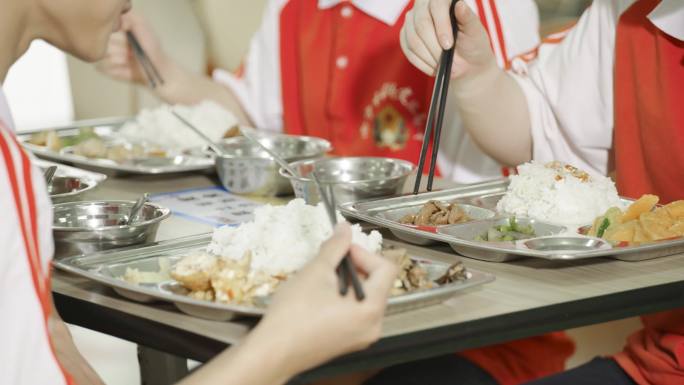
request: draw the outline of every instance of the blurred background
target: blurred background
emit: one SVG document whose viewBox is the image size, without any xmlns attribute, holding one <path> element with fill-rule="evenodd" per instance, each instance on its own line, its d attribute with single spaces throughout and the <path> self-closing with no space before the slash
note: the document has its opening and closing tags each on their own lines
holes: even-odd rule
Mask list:
<svg viewBox="0 0 684 385">
<path fill-rule="evenodd" d="M 124 84 L 107 79 L 97 73 L 93 66 L 66 56 L 43 42 L 35 42 L 29 51 L 11 70 L 3 87 L 8 97 L 19 131 L 68 124 L 71 120 L 115 116 L 132 116 L 142 108 L 159 104 L 158 100 L 141 88 Z M 187 67 L 199 73 L 218 67 L 233 70 L 238 67 L 247 49 L 251 36 L 258 27 L 265 0 L 133 0 L 134 8 L 148 19 L 162 40 L 166 50 Z M 109 385 L 139 383 L 135 345 L 74 326 L 72 331 L 80 349 Z M 621 348 L 627 335 L 639 326 L 638 319 L 628 319 L 570 331 L 579 343 L 578 350 L 568 365 L 574 366 L 596 355 L 612 353 Z M 572 25 L 592 0 L 537 0 L 541 17 L 541 34 L 545 36 Z"/>
</svg>

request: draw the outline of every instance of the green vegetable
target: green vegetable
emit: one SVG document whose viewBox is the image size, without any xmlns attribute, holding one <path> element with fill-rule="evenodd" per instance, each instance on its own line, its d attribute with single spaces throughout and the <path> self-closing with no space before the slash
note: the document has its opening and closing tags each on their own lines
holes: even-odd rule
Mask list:
<svg viewBox="0 0 684 385">
<path fill-rule="evenodd" d="M 605 232 L 609 227 L 610 225 L 610 221 L 608 217 L 604 218 L 599 227 L 598 226 L 597 234 L 596 234 L 599 238 L 603 236 Z"/>
<path fill-rule="evenodd" d="M 517 221 L 515 216 L 514 216 L 510 218 L 509 221 L 510 230 L 518 232 L 519 231 L 518 228 Z"/>
<path fill-rule="evenodd" d="M 516 232 L 528 235 L 534 235 L 534 229 L 531 225 L 525 226 L 520 225 L 515 217 L 511 217 L 509 220 L 510 226 L 510 231 L 512 232 Z"/>
<path fill-rule="evenodd" d="M 68 136 L 60 138 L 64 147 L 74 146 L 79 144 L 89 139 L 93 138 L 97 138 L 99 137 L 92 128 L 87 127 L 80 129 L 78 134 L 73 136 Z"/>
<path fill-rule="evenodd" d="M 488 229 L 486 233 L 479 235 L 474 239 L 477 241 L 502 242 L 515 241 L 521 239 L 526 239 L 530 236 L 535 236 L 534 228 L 530 225 L 524 226 L 519 224 L 515 217 L 511 217 L 508 221 L 508 224 L 496 225 Z"/>
</svg>

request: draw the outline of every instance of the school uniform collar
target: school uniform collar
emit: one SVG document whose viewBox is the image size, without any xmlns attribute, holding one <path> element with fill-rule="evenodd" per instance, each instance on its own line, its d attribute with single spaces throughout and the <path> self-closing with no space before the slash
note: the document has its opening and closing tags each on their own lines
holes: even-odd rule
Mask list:
<svg viewBox="0 0 684 385">
<path fill-rule="evenodd" d="M 385 23 L 392 26 L 396 23 L 404 10 L 410 2 L 410 0 L 318 0 L 318 9 L 325 9 L 333 7 L 341 3 L 349 3 L 368 15 Z"/>
<path fill-rule="evenodd" d="M 684 1 L 680 0 L 662 0 L 660 4 L 648 15 L 649 20 L 657 27 L 665 33 L 681 41 L 684 41 Z"/>
</svg>

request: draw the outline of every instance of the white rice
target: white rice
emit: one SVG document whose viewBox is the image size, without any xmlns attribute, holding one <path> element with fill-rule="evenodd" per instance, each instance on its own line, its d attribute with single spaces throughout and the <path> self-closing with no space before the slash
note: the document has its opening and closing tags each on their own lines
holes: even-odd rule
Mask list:
<svg viewBox="0 0 684 385">
<path fill-rule="evenodd" d="M 133 121 L 126 123 L 119 132 L 123 137 L 132 143 L 142 144 L 155 147 L 159 149 L 181 151 L 186 149 L 202 147 L 206 144 L 197 134 L 187 127 L 172 114 L 170 105 L 163 105 L 157 108 L 142 110 Z M 204 101 L 194 106 L 175 106 L 176 110 L 187 120 L 193 124 L 214 141 L 220 141 L 228 130 L 238 124 L 236 117 L 217 103 L 210 101 Z"/>
<path fill-rule="evenodd" d="M 255 270 L 261 270 L 271 274 L 288 273 L 298 270 L 318 254 L 321 244 L 333 234 L 327 213 L 323 205 L 314 206 L 308 205 L 301 199 L 296 199 L 284 206 L 265 205 L 256 209 L 254 221 L 241 224 L 239 227 L 223 227 L 215 230 L 212 241 L 208 248 L 209 252 L 222 257 L 237 260 L 241 259 L 248 251 L 252 254 L 251 268 Z M 375 254 L 381 252 L 382 237 L 379 232 L 373 231 L 369 234 L 363 233 L 359 225 L 352 225 L 352 242 Z M 344 220 L 338 213 L 339 222 Z"/>
<path fill-rule="evenodd" d="M 612 179 L 601 176 L 591 176 L 566 164 L 555 162 L 544 164 L 532 161 L 518 167 L 519 174 L 511 177 L 507 193 L 498 203 L 497 209 L 502 212 L 522 216 L 530 217 L 541 221 L 559 225 L 567 226 L 569 230 L 576 231 L 579 227 L 591 224 L 597 216 L 604 214 L 607 209 L 614 206 L 623 207 Z"/>
</svg>

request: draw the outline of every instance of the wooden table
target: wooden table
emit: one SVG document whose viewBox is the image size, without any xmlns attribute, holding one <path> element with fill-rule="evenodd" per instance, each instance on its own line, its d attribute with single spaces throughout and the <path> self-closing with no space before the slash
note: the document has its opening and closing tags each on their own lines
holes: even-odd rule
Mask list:
<svg viewBox="0 0 684 385">
<path fill-rule="evenodd" d="M 599 323 L 684 306 L 684 254 L 636 263 L 625 262 L 602 258 L 570 262 L 529 259 L 503 264 L 464 259 L 467 267 L 491 273 L 496 276 L 495 282 L 471 289 L 442 304 L 386 317 L 382 339 L 365 351 L 346 356 L 304 374 L 293 382 L 300 382 L 370 368 L 377 368 L 399 363 L 536 335 L 547 332 Z M 154 357 L 154 365 L 141 365 L 142 372 L 154 373 L 159 384 L 172 381 L 186 373 L 177 366 L 187 358 L 205 362 L 246 335 L 254 321 L 216 322 L 193 318 L 177 311 L 172 305 L 136 303 L 122 298 L 103 286 L 56 271 L 52 283 L 58 309 L 65 321 L 131 341 L 143 347 L 143 356 Z M 170 178 L 137 177 L 124 179 L 110 179 L 88 198 L 134 199 L 143 192 L 164 192 L 215 185 L 216 181 L 203 174 Z M 209 226 L 173 217 L 161 225 L 158 239 L 162 240 L 211 231 Z M 449 262 L 460 258 L 444 246 L 430 249 L 405 245 L 412 253 Z"/>
</svg>

